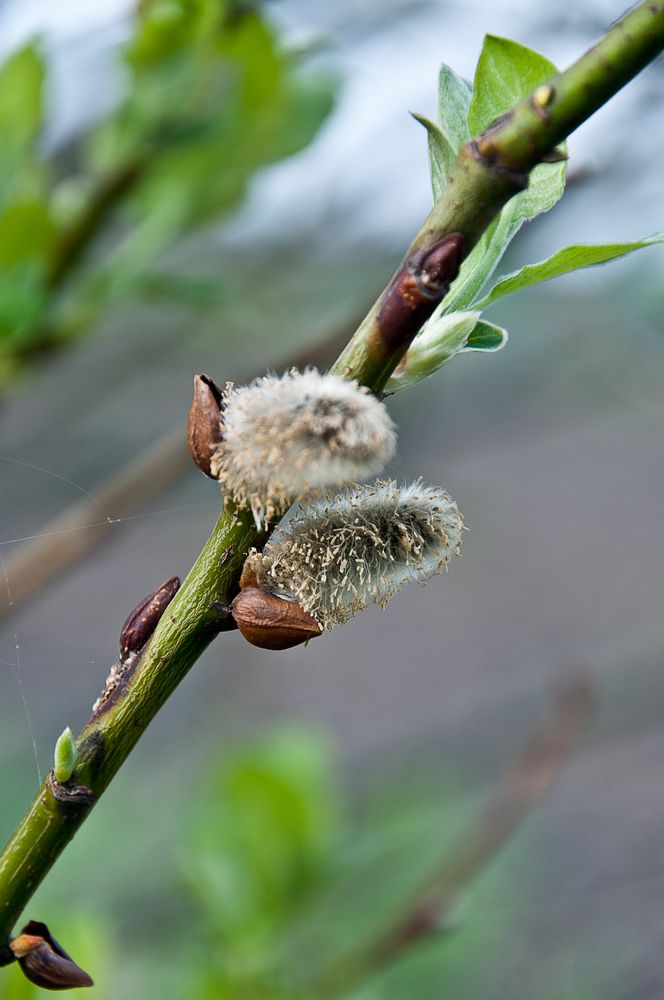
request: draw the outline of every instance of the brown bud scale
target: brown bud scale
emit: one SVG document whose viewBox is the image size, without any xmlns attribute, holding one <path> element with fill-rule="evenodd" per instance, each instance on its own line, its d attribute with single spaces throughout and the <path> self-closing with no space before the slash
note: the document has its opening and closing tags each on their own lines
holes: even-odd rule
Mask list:
<svg viewBox="0 0 664 1000">
<path fill-rule="evenodd" d="M 69 812 L 76 811 L 87 811 L 96 803 L 97 797 L 86 785 L 62 784 L 55 779 L 55 774 L 51 770 L 47 776 L 48 787 L 55 800 L 65 806 Z"/>
<path fill-rule="evenodd" d="M 52 990 L 61 990 L 95 985 L 90 976 L 78 966 L 51 935 L 46 924 L 36 921 L 30 921 L 22 930 L 18 936 L 11 941 L 9 946 L 27 979 L 41 988 Z"/>
<path fill-rule="evenodd" d="M 297 602 L 284 599 L 259 588 L 253 587 L 244 587 L 231 604 L 231 611 L 240 631 L 244 638 L 252 644 L 261 648 L 273 650 L 284 650 L 305 642 L 320 635 L 323 630 L 315 618 L 303 610 Z"/>
<path fill-rule="evenodd" d="M 122 658 L 126 658 L 130 653 L 140 651 L 145 645 L 155 629 L 166 608 L 173 598 L 180 586 L 180 579 L 176 576 L 167 580 L 154 591 L 140 602 L 127 618 L 122 629 L 120 639 L 120 652 Z"/>
<path fill-rule="evenodd" d="M 217 384 L 206 374 L 199 374 L 194 377 L 194 392 L 188 419 L 188 447 L 193 460 L 200 470 L 210 478 L 217 478 L 211 471 L 211 459 L 214 448 L 221 442 L 220 419 L 224 409 L 223 392 Z"/>
</svg>

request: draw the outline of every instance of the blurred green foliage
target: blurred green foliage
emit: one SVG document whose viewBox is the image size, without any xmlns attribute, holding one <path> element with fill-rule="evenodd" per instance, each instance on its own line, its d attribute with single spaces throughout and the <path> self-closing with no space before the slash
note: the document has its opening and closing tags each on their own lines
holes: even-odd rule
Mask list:
<svg viewBox="0 0 664 1000">
<path fill-rule="evenodd" d="M 194 308 L 206 308 L 220 301 L 222 287 L 162 265 L 166 255 L 176 256 L 181 240 L 222 218 L 242 200 L 255 171 L 308 145 L 332 106 L 331 81 L 302 71 L 298 57 L 284 49 L 258 6 L 223 0 L 143 0 L 136 9 L 134 31 L 124 50 L 124 95 L 111 115 L 62 155 L 48 156 L 40 145 L 47 94 L 48 72 L 37 44 L 29 44 L 11 56 L 0 70 L 0 365 L 0 391 L 21 366 L 85 331 L 119 304 L 134 296 L 166 297 Z"/>
<path fill-rule="evenodd" d="M 106 903 L 85 914 L 80 911 L 80 900 L 47 904 L 52 933 L 96 981 L 95 996 L 169 1000 L 351 1000 L 429 1000 L 438 996 L 502 998 L 501 974 L 507 943 L 518 933 L 520 908 L 527 900 L 528 869 L 522 849 L 512 856 L 509 850 L 479 878 L 473 894 L 442 928 L 402 951 L 395 961 L 367 965 L 366 958 L 375 942 L 410 912 L 423 887 L 432 886 L 448 855 L 476 814 L 457 781 L 422 768 L 405 782 L 395 782 L 395 773 L 372 779 L 372 791 L 354 802 L 344 787 L 333 748 L 320 733 L 292 727 L 262 737 L 254 744 L 225 754 L 210 765 L 197 784 L 187 786 L 179 828 L 171 833 L 176 845 L 159 874 L 161 896 L 150 901 L 150 879 L 139 885 L 125 878 L 121 858 L 103 868 L 109 884 L 124 880 L 124 901 L 114 915 Z M 39 993 L 14 965 L 0 972 L 0 1000 L 33 1000 Z M 611 1000 L 607 985 L 595 991 L 590 983 L 581 1000 Z M 552 980 L 550 997 L 558 995 Z"/>
</svg>

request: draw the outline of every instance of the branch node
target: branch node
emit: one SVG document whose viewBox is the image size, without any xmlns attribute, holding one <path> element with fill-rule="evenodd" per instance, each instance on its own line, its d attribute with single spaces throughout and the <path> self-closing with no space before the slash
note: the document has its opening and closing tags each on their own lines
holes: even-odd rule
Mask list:
<svg viewBox="0 0 664 1000">
<path fill-rule="evenodd" d="M 95 803 L 98 797 L 86 786 L 58 782 L 51 770 L 47 777 L 49 791 L 55 800 L 69 809 L 76 810 L 89 810 Z"/>
<path fill-rule="evenodd" d="M 477 139 L 469 140 L 465 145 L 472 149 L 471 158 L 482 162 L 485 167 L 491 171 L 495 178 L 516 194 L 527 188 L 529 181 L 529 172 L 516 169 L 506 160 L 503 151 L 497 145 L 494 140 L 511 116 L 511 112 L 494 121 Z"/>
<path fill-rule="evenodd" d="M 215 600 L 210 603 L 209 608 L 215 615 L 212 625 L 215 634 L 223 632 L 232 631 L 237 629 L 237 624 L 232 616 L 231 605 L 224 602 Z"/>
</svg>

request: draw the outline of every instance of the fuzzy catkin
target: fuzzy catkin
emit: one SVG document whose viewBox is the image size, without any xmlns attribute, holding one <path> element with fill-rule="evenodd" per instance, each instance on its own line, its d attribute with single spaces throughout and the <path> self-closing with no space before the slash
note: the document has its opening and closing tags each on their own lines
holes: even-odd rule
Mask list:
<svg viewBox="0 0 664 1000">
<path fill-rule="evenodd" d="M 377 482 L 373 485 L 355 486 L 334 497 L 326 496 L 300 512 L 288 523 L 278 528 L 262 552 L 252 552 L 247 567 L 255 574 L 258 585 L 274 593 L 294 599 L 326 629 L 344 622 L 371 603 L 383 605 L 407 582 L 423 582 L 446 568 L 453 555 L 459 555 L 464 527 L 462 517 L 456 504 L 442 489 L 417 482 L 400 488 L 395 482 Z"/>
<path fill-rule="evenodd" d="M 244 387 L 230 387 L 224 395 L 221 428 L 222 439 L 213 452 L 211 466 L 224 491 L 239 505 L 251 507 L 258 525 L 285 512 L 293 501 L 317 495 L 326 490 L 376 474 L 394 454 L 396 439 L 394 427 L 383 404 L 362 386 L 333 375 L 322 375 L 313 368 L 302 372 L 293 369 L 280 377 L 265 376 Z"/>
</svg>

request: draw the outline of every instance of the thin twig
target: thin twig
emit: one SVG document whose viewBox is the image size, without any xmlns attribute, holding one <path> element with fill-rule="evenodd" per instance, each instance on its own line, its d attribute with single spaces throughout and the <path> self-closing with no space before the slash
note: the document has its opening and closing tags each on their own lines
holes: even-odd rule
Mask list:
<svg viewBox="0 0 664 1000">
<path fill-rule="evenodd" d="M 160 495 L 192 469 L 191 460 L 186 447 L 186 426 L 182 425 L 159 437 L 126 466 L 95 488 L 93 497 L 82 498 L 39 527 L 34 536 L 19 543 L 3 560 L 4 572 L 10 592 L 0 605 L 0 620 L 11 615 L 40 593 L 44 588 L 108 538 L 110 529 L 117 531 L 121 523 L 143 509 L 150 500 Z M 303 367 L 308 363 L 325 367 L 348 340 L 348 330 L 333 332 L 317 349 L 290 360 L 285 364 Z"/>
<path fill-rule="evenodd" d="M 492 794 L 446 854 L 439 868 L 430 875 L 391 927 L 361 955 L 333 971 L 319 987 L 316 995 L 337 996 L 359 985 L 400 958 L 412 947 L 444 929 L 461 896 L 493 860 L 555 781 L 569 758 L 579 738 L 587 729 L 591 720 L 594 700 L 590 676 L 580 672 L 566 683 L 558 694 L 554 705 L 528 741 L 512 760 Z"/>
</svg>

